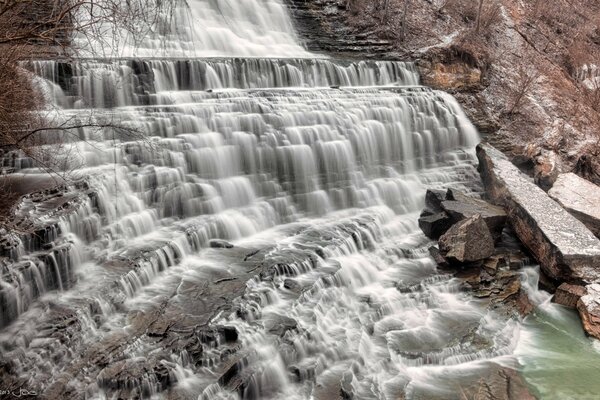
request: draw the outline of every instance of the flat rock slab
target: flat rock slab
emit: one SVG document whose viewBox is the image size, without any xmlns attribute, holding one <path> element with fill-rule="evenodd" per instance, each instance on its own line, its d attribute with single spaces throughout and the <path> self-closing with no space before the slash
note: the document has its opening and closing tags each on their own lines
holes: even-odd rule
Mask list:
<svg viewBox="0 0 600 400">
<path fill-rule="evenodd" d="M 576 218 L 586 225 L 596 236 L 600 236 L 600 187 L 584 179 L 573 173 L 560 174 L 554 185 L 549 191 L 548 194 L 568 211 Z"/>
<path fill-rule="evenodd" d="M 498 150 L 487 144 L 477 145 L 480 172 L 487 194 L 493 202 L 505 208 L 510 222 L 520 240 L 531 252 L 540 264 L 543 271 L 550 277 L 561 282 L 587 284 L 600 280 L 600 242 L 586 226 L 570 214 L 516 167 Z"/>
</svg>

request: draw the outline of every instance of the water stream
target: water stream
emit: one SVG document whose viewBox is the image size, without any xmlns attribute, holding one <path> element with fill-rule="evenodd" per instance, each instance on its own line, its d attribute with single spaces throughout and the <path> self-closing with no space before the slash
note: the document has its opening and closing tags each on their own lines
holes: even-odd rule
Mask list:
<svg viewBox="0 0 600 400">
<path fill-rule="evenodd" d="M 458 399 L 495 365 L 524 366 L 525 372 L 542 393 L 555 391 L 546 369 L 538 365 L 553 354 L 531 356 L 548 335 L 547 325 L 559 330 L 568 317 L 550 312 L 524 321 L 502 318 L 460 289 L 460 281 L 438 271 L 427 250 L 431 243 L 418 229 L 417 220 L 426 188 L 433 187 L 480 191 L 473 150 L 480 136 L 449 94 L 421 86 L 413 63 L 334 60 L 310 55 L 299 45 L 284 5 L 276 0 L 194 1 L 175 13 L 176 34 L 150 38 L 136 48 L 124 46 L 121 59 L 83 58 L 74 62 L 36 61 L 27 65 L 50 102 L 49 116 L 73 129 L 48 132 L 45 141 L 71 182 L 58 193 L 24 200 L 17 216 L 44 227 L 33 235 L 16 235 L 0 281 L 0 366 L 7 366 L 0 383 L 34 390 L 46 398 L 335 399 L 345 393 L 359 399 Z M 4 160 L 4 166 L 23 179 L 34 180 L 47 175 L 40 161 L 21 155 Z M 579 345 L 592 346 L 577 332 Z"/>
</svg>

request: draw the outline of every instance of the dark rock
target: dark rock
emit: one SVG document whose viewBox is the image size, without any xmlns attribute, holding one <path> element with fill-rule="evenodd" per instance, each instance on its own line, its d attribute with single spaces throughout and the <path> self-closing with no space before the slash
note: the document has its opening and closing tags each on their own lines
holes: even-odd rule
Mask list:
<svg viewBox="0 0 600 400">
<path fill-rule="evenodd" d="M 354 398 L 352 383 L 353 379 L 353 376 L 351 372 L 348 371 L 344 373 L 340 382 L 340 396 L 343 398 L 341 399 L 350 400 Z"/>
<path fill-rule="evenodd" d="M 448 259 L 451 263 L 460 263 L 480 261 L 491 256 L 494 251 L 493 239 L 486 224 L 481 216 L 476 215 L 454 225 L 439 239 L 439 247 L 442 255 Z"/>
<path fill-rule="evenodd" d="M 540 269 L 539 274 L 538 289 L 546 291 L 549 293 L 555 293 L 556 290 L 558 286 L 558 283 L 549 277 L 541 270 Z"/>
<path fill-rule="evenodd" d="M 436 240 L 441 236 L 448 231 L 453 224 L 453 222 L 449 215 L 444 212 L 440 212 L 435 214 L 426 216 L 421 216 L 418 221 L 419 226 L 426 236 L 431 239 Z"/>
<path fill-rule="evenodd" d="M 580 298 L 577 304 L 577 309 L 579 312 L 585 332 L 589 335 L 594 337 L 600 340 L 600 284 L 594 283 L 586 287 L 586 294 Z"/>
<path fill-rule="evenodd" d="M 557 288 L 554 296 L 552 300 L 555 303 L 560 304 L 573 309 L 577 309 L 577 304 L 580 298 L 586 294 L 586 288 L 583 286 L 575 285 L 564 283 Z"/>
<path fill-rule="evenodd" d="M 449 190 L 447 196 L 448 200 L 444 201 L 441 206 L 452 219 L 454 223 L 471 217 L 478 214 L 482 216 L 490 231 L 495 240 L 499 240 L 507 220 L 507 216 L 504 210 L 500 207 L 495 206 L 485 201 L 468 196 L 456 190 Z"/>
<path fill-rule="evenodd" d="M 439 212 L 443 210 L 442 207 L 442 202 L 446 200 L 446 191 L 441 189 L 428 189 L 426 192 L 425 201 L 426 207 L 431 210 L 435 212 Z"/>
<path fill-rule="evenodd" d="M 235 246 L 234 245 L 224 240 L 218 239 L 213 239 L 209 241 L 209 246 L 212 248 L 232 248 Z"/>
<path fill-rule="evenodd" d="M 265 318 L 264 317 L 264 322 L 267 332 L 282 337 L 286 334 L 285 333 L 291 330 L 295 330 L 297 327 L 297 321 L 291 318 L 282 315 L 276 314 L 271 314 Z"/>
<path fill-rule="evenodd" d="M 548 192 L 550 196 L 568 211 L 576 218 L 584 224 L 598 237 L 600 237 L 600 187 L 572 173 L 568 173 L 560 175 L 554 185 Z"/>
<path fill-rule="evenodd" d="M 600 241 L 579 221 L 573 217 L 521 172 L 501 153 L 490 145 L 482 144 L 477 146 L 480 172 L 488 195 L 495 203 L 503 206 L 508 211 L 508 218 L 518 237 L 540 264 L 543 271 L 551 278 L 558 281 L 566 281 L 572 283 L 591 283 L 600 279 Z"/>
<path fill-rule="evenodd" d="M 597 157 L 589 154 L 583 154 L 578 160 L 574 168 L 573 172 L 587 180 L 597 185 L 600 185 L 600 162 Z"/>
<path fill-rule="evenodd" d="M 443 256 L 438 248 L 434 246 L 432 246 L 428 249 L 430 254 L 435 261 L 438 265 L 444 268 L 449 266 L 449 264 L 445 257 Z"/>
</svg>

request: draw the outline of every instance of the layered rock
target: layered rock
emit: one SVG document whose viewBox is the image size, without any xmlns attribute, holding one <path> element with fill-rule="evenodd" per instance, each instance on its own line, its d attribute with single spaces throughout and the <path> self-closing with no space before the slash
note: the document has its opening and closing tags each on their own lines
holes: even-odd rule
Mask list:
<svg viewBox="0 0 600 400">
<path fill-rule="evenodd" d="M 438 239 L 453 225 L 459 222 L 477 215 L 481 216 L 495 240 L 500 238 L 506 222 L 507 216 L 503 209 L 480 199 L 465 194 L 455 189 L 448 189 L 446 192 L 438 189 L 427 189 L 425 201 L 426 207 L 419 219 L 419 226 L 426 236 L 434 240 Z"/>
<path fill-rule="evenodd" d="M 583 323 L 583 327 L 587 334 L 600 340 L 600 284 L 596 283 L 587 286 L 586 288 L 587 294 L 580 298 L 577 304 L 577 310 L 578 310 Z"/>
<path fill-rule="evenodd" d="M 596 236 L 600 236 L 600 187 L 584 179 L 573 173 L 566 173 L 559 176 L 554 185 L 549 191 L 548 194 L 568 211 L 576 218 L 586 225 Z"/>
<path fill-rule="evenodd" d="M 552 301 L 570 308 L 576 309 L 579 299 L 586 294 L 586 289 L 584 286 L 568 284 L 569 283 L 563 283 L 557 288 L 554 296 Z"/>
<path fill-rule="evenodd" d="M 476 148 L 480 164 L 480 173 L 488 195 L 493 202 L 504 207 L 508 214 L 508 219 L 522 243 L 528 248 L 540 264 L 543 271 L 552 279 L 563 282 L 576 283 L 591 283 L 600 279 L 600 242 L 582 223 L 567 212 L 515 166 L 498 150 L 487 144 L 481 144 Z"/>
</svg>

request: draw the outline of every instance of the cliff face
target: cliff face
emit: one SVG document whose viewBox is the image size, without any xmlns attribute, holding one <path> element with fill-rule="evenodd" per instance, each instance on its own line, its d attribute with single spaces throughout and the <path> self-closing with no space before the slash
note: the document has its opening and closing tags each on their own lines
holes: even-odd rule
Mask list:
<svg viewBox="0 0 600 400">
<path fill-rule="evenodd" d="M 588 161 L 598 157 L 600 138 L 600 74 L 592 66 L 600 57 L 600 3 L 594 0 L 559 0 L 548 3 L 537 0 L 528 4 L 515 0 L 483 0 L 481 13 L 475 0 L 384 0 L 369 2 L 354 0 L 293 0 L 310 5 L 309 10 L 320 23 L 319 29 L 331 36 L 342 35 L 347 42 L 358 36 L 364 41 L 386 40 L 392 46 L 382 56 L 418 60 L 424 84 L 451 92 L 457 97 L 471 118 L 490 141 L 511 155 L 525 167 L 539 175 L 548 170 L 566 171 L 575 169 L 583 154 L 588 177 L 598 176 L 597 166 Z"/>
</svg>

